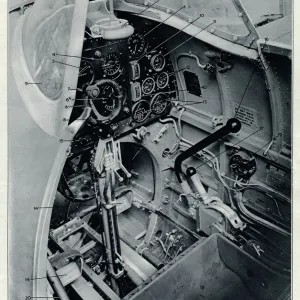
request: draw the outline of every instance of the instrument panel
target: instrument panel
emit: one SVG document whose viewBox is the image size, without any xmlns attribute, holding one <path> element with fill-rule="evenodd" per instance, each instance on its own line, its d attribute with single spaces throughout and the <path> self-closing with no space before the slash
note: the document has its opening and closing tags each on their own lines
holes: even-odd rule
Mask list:
<svg viewBox="0 0 300 300">
<path fill-rule="evenodd" d="M 39 268 L 29 269 L 31 260 L 22 267 L 28 274 L 19 271 L 20 260 L 16 259 L 14 271 L 21 277 L 45 273 L 41 285 L 34 289 L 34 295 L 65 298 L 57 293 L 48 273 L 48 262 L 54 269 L 54 274 L 65 274 L 63 288 L 70 299 L 136 299 L 157 282 L 165 287 L 168 272 L 188 261 L 197 246 L 215 248 L 216 241 L 209 245 L 210 236 L 219 234 L 216 251 L 222 258 L 247 257 L 231 268 L 224 259 L 229 271 L 224 273 L 223 264 L 218 264 L 221 269 L 215 268 L 217 254 L 210 263 L 211 251 L 202 251 L 206 266 L 214 268 L 211 282 L 220 287 L 229 282 L 232 288 L 214 289 L 212 294 L 205 274 L 201 290 L 190 289 L 191 295 L 203 295 L 206 299 L 233 298 L 237 290 L 243 299 L 275 299 L 273 292 L 279 294 L 289 283 L 291 268 L 291 183 L 290 84 L 291 64 L 288 58 L 263 51 L 258 56 L 250 54 L 256 50 L 235 45 L 236 41 L 222 41 L 212 28 L 202 28 L 199 35 L 190 25 L 199 17 L 193 14 L 187 23 L 182 12 L 164 8 L 163 14 L 158 14 L 147 1 L 139 6 L 118 1 L 110 2 L 111 18 L 103 18 L 108 9 L 104 2 L 90 1 L 86 21 L 84 16 L 81 25 L 86 26 L 82 49 L 81 38 L 74 45 L 72 33 L 68 44 L 68 24 L 75 30 L 74 23 L 52 25 L 48 37 L 59 35 L 57 30 L 62 29 L 62 41 L 56 45 L 67 44 L 69 49 L 56 48 L 71 57 L 65 82 L 61 99 L 57 104 L 58 110 L 49 110 L 48 119 L 41 108 L 38 123 L 42 129 L 53 128 L 57 132 L 63 127 L 60 145 L 53 145 L 62 159 L 54 164 L 52 171 L 45 165 L 43 174 L 47 177 L 37 189 L 21 176 L 16 177 L 17 186 L 24 186 L 34 205 L 34 212 L 42 215 L 32 223 L 39 238 L 32 239 L 32 249 L 40 249 L 33 254 Z M 44 151 L 56 140 L 52 138 L 41 149 L 26 152 L 42 155 L 42 160 L 51 165 L 52 151 Z M 98 35 L 94 29 L 107 28 L 108 22 L 114 36 L 131 36 L 123 39 L 108 40 L 107 29 L 100 30 Z M 202 276 L 201 270 L 196 272 L 183 272 L 188 282 Z M 30 166 L 27 170 L 34 183 L 41 172 Z M 20 73 L 23 62 L 14 54 L 13 66 Z M 26 129 L 37 131 L 32 120 L 25 114 L 22 123 L 30 121 Z M 39 128 L 37 134 L 22 134 L 26 146 L 28 136 L 43 138 Z M 257 291 L 254 295 L 239 292 L 249 282 L 248 291 Z M 39 54 L 37 59 L 43 62 L 38 40 L 33 36 Z M 168 22 L 161 19 L 164 14 L 177 15 Z M 54 57 L 61 77 L 63 73 L 58 64 L 65 60 Z M 165 296 L 172 300 L 175 294 L 169 288 Z M 12 115 L 21 115 L 22 103 Z M 123 4 L 114 11 L 112 4 Z M 175 282 L 175 293 L 182 284 Z M 17 199 L 22 199 L 22 194 L 11 195 Z M 225 247 L 224 241 L 230 242 L 233 247 Z M 53 22 L 57 22 L 57 14 L 53 14 Z M 20 234 L 13 238 L 17 243 Z M 74 120 L 84 120 L 69 125 Z M 17 224 L 18 233 L 23 229 Z M 271 272 L 264 272 L 266 265 Z M 274 274 L 282 275 L 275 280 Z M 54 47 L 51 39 L 49 49 Z M 14 129 L 17 139 L 21 137 Z M 65 278 L 73 281 L 66 284 Z M 20 256 L 17 250 L 15 258 Z"/>
<path fill-rule="evenodd" d="M 169 113 L 173 103 L 178 97 L 177 93 L 176 72 L 173 67 L 168 50 L 164 44 L 164 36 L 150 35 L 154 25 L 145 21 L 142 25 L 133 19 L 132 24 L 136 31 L 127 39 L 107 41 L 100 38 L 92 38 L 87 34 L 84 44 L 77 89 L 76 100 L 81 103 L 74 106 L 73 114 L 71 119 L 78 117 L 85 106 L 90 106 L 92 110 L 92 125 L 99 127 L 100 137 L 104 139 L 117 136 L 158 118 Z"/>
</svg>

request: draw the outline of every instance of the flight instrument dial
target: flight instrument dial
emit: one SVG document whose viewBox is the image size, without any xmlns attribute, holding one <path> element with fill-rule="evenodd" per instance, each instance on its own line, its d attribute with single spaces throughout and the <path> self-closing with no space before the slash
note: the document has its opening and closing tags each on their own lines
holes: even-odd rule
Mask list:
<svg viewBox="0 0 300 300">
<path fill-rule="evenodd" d="M 122 65 L 121 64 L 121 58 L 119 54 L 115 52 L 111 52 L 104 56 L 104 57 L 101 61 L 101 66 L 104 73 L 105 74 L 109 76 L 114 76 L 119 74 L 121 70 Z"/>
<path fill-rule="evenodd" d="M 138 123 L 144 122 L 147 119 L 151 112 L 150 108 L 150 104 L 146 101 L 145 100 L 141 100 L 141 101 L 137 103 L 133 106 L 133 110 L 132 117 L 135 122 Z"/>
<path fill-rule="evenodd" d="M 138 58 L 143 55 L 146 50 L 147 46 L 147 44 L 143 34 L 139 33 L 135 33 L 129 37 L 128 42 L 128 47 L 130 55 L 135 58 Z"/>
<path fill-rule="evenodd" d="M 164 68 L 166 61 L 164 55 L 160 54 L 155 54 L 151 59 L 150 63 L 152 68 L 157 72 L 160 72 Z"/>
</svg>

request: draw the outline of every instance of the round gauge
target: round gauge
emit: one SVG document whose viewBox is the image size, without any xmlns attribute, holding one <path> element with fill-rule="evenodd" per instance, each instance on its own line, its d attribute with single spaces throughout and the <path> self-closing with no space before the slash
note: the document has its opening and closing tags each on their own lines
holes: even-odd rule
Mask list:
<svg viewBox="0 0 300 300">
<path fill-rule="evenodd" d="M 139 33 L 135 33 L 129 37 L 128 42 L 128 47 L 130 55 L 135 58 L 139 58 L 145 51 L 147 47 L 147 45 L 144 37 L 143 34 Z"/>
<path fill-rule="evenodd" d="M 165 65 L 165 59 L 164 55 L 160 54 L 155 54 L 151 59 L 150 63 L 152 68 L 157 72 L 162 71 Z"/>
<path fill-rule="evenodd" d="M 94 69 L 93 65 L 89 62 L 84 60 L 82 60 L 79 70 L 78 81 L 78 87 L 80 87 L 84 85 L 85 84 L 90 84 L 93 82 L 94 78 Z"/>
<path fill-rule="evenodd" d="M 160 94 L 156 94 L 151 101 L 151 112 L 152 112 L 157 115 L 164 113 L 168 106 L 168 99 L 167 95 L 163 93 L 158 93 Z"/>
<path fill-rule="evenodd" d="M 151 111 L 150 110 L 150 105 L 147 101 L 143 100 L 140 101 L 133 106 L 133 110 L 132 117 L 135 122 L 140 123 L 145 121 L 148 117 Z"/>
<path fill-rule="evenodd" d="M 167 72 L 164 72 L 160 74 L 159 75 L 157 78 L 157 86 L 159 89 L 163 89 L 164 88 L 168 85 L 169 81 L 169 76 Z"/>
<path fill-rule="evenodd" d="M 145 94 L 149 94 L 154 90 L 155 86 L 155 82 L 153 78 L 149 77 L 145 79 L 142 84 L 142 92 Z"/>
<path fill-rule="evenodd" d="M 109 76 L 113 76 L 120 72 L 121 68 L 121 58 L 118 53 L 114 52 L 111 52 L 104 56 L 104 57 L 101 61 L 101 66 L 104 73 Z"/>
<path fill-rule="evenodd" d="M 101 121 L 109 119 L 111 120 L 119 114 L 121 107 L 123 95 L 123 91 L 121 86 L 114 81 L 109 79 L 103 79 L 96 83 L 97 88 L 97 96 L 89 99 L 90 104 L 95 115 L 96 115 L 97 119 Z"/>
</svg>

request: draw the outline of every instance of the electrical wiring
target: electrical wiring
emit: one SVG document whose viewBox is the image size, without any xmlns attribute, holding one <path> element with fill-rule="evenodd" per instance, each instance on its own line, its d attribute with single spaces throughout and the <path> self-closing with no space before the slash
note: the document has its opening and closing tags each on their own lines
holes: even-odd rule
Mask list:
<svg viewBox="0 0 300 300">
<path fill-rule="evenodd" d="M 268 194 L 265 194 L 268 196 L 273 200 L 277 208 L 279 216 L 282 217 L 283 217 L 280 211 L 279 206 L 275 198 L 272 196 Z"/>
<path fill-rule="evenodd" d="M 163 261 L 164 263 L 166 259 L 169 255 L 170 257 L 169 251 L 173 244 L 173 242 L 170 242 L 167 249 L 165 253 L 165 255 L 163 259 Z"/>
<path fill-rule="evenodd" d="M 280 198 L 285 200 L 286 201 L 290 203 L 290 200 L 282 195 L 282 194 L 273 189 L 261 184 L 257 183 L 244 183 L 241 181 L 237 181 L 237 180 L 224 175 L 221 175 L 222 177 L 227 179 L 228 180 L 232 181 L 241 187 L 240 189 L 233 189 L 240 191 L 248 187 L 258 187 L 264 189 L 262 190 L 266 190 L 269 192 L 274 193 L 272 194 L 277 194 Z"/>
<path fill-rule="evenodd" d="M 253 220 L 257 223 L 262 225 L 279 233 L 287 237 L 289 237 L 291 234 L 290 230 L 287 230 L 259 216 L 254 214 L 250 211 L 247 208 L 242 200 L 242 196 L 241 193 L 236 196 L 236 198 L 238 207 L 241 212 L 249 218 Z"/>
<path fill-rule="evenodd" d="M 174 256 L 175 259 L 178 255 L 179 253 L 179 252 L 183 250 L 183 245 L 181 245 L 176 252 Z"/>
<path fill-rule="evenodd" d="M 83 263 L 84 265 L 83 259 L 84 258 L 80 257 L 81 265 L 80 273 L 82 274 L 83 268 Z"/>
<path fill-rule="evenodd" d="M 182 137 L 182 132 L 181 121 L 183 113 L 185 110 L 185 108 L 183 108 L 180 112 L 177 123 L 176 122 L 174 119 L 170 118 L 164 119 L 165 120 L 160 119 L 160 121 L 161 123 L 172 122 L 174 126 L 174 128 L 177 138 L 177 140 L 171 149 L 172 150 L 166 151 L 166 154 L 172 155 L 173 154 L 177 151 L 181 141 Z"/>
<path fill-rule="evenodd" d="M 156 257 L 160 257 L 164 252 L 166 255 L 166 256 L 170 256 L 170 254 L 168 254 L 168 250 L 166 248 L 164 243 L 161 239 L 156 237 L 155 240 L 159 242 L 162 248 L 162 250 L 158 256 Z"/>
<path fill-rule="evenodd" d="M 271 195 L 266 192 L 265 193 L 266 195 L 273 200 L 276 206 L 278 213 L 279 216 L 283 218 L 282 214 L 281 213 L 277 200 Z M 240 189 L 235 189 L 235 190 L 240 192 L 241 191 L 247 188 L 247 186 L 244 187 Z M 259 191 L 262 191 L 260 190 L 254 186 L 250 185 L 250 187 L 255 188 Z M 232 180 L 232 178 L 226 177 L 227 179 Z M 241 182 L 239 181 L 237 182 L 241 184 Z M 246 185 L 245 183 L 244 185 Z M 236 184 L 236 181 L 235 182 Z"/>
<path fill-rule="evenodd" d="M 170 151 L 168 151 L 168 154 L 171 155 L 173 154 L 178 150 L 182 136 L 182 130 L 181 121 L 183 113 L 185 110 L 185 108 L 183 108 L 180 112 L 178 119 L 178 128 L 177 126 L 179 132 L 179 136 L 177 140 Z"/>
<path fill-rule="evenodd" d="M 168 118 L 164 119 L 160 119 L 158 120 L 162 123 L 166 123 L 171 122 L 173 123 L 175 132 L 177 137 L 179 138 L 180 136 L 180 134 L 178 130 L 177 124 L 175 120 L 171 118 Z"/>
<path fill-rule="evenodd" d="M 183 113 L 185 110 L 185 108 L 183 108 L 180 112 L 178 119 L 178 126 L 180 134 L 180 137 L 182 137 L 182 130 L 181 121 L 183 114 Z"/>
<path fill-rule="evenodd" d="M 271 244 L 274 249 L 276 248 L 279 252 L 280 253 L 282 253 L 288 257 L 290 257 L 290 253 L 275 243 L 265 235 L 258 230 L 253 226 L 248 226 L 246 230 L 243 231 L 243 235 L 245 235 L 249 238 L 247 239 L 252 239 L 256 237 L 256 235 L 258 235 L 267 243 Z M 251 231 L 253 232 L 251 235 Z"/>
</svg>

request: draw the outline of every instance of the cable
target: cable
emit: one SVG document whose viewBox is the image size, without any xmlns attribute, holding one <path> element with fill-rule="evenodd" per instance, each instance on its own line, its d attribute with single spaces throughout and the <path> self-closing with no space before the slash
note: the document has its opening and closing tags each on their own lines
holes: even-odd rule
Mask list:
<svg viewBox="0 0 300 300">
<path fill-rule="evenodd" d="M 243 234 L 245 234 L 249 236 L 251 238 L 255 238 L 257 237 L 253 234 L 249 233 L 249 230 L 257 234 L 263 239 L 267 242 L 271 244 L 273 247 L 279 249 L 277 250 L 283 253 L 287 256 L 290 257 L 291 255 L 284 249 L 279 246 L 270 239 L 264 234 L 262 233 L 258 230 L 252 226 L 247 226 L 247 227 L 243 232 Z"/>
<path fill-rule="evenodd" d="M 156 237 L 156 239 L 155 237 L 156 241 L 158 241 L 162 247 L 162 251 L 158 254 L 157 253 L 157 257 L 160 257 L 163 253 L 167 251 L 165 247 L 164 243 L 160 238 Z"/>
<path fill-rule="evenodd" d="M 279 206 L 276 200 L 273 196 L 266 193 L 266 195 L 270 197 L 274 202 L 277 208 L 279 216 L 282 217 L 283 217 L 280 211 Z"/>
<path fill-rule="evenodd" d="M 84 265 L 83 259 L 84 258 L 80 257 L 81 265 L 80 273 L 82 274 L 83 268 L 83 263 Z"/>
<path fill-rule="evenodd" d="M 185 108 L 183 108 L 180 112 L 178 119 L 178 123 L 179 135 L 178 139 L 175 143 L 170 151 L 168 151 L 168 154 L 172 155 L 173 154 L 177 151 L 181 141 L 182 137 L 182 130 L 181 121 L 183 113 L 185 110 Z"/>
<path fill-rule="evenodd" d="M 175 132 L 177 137 L 179 138 L 180 136 L 180 134 L 178 130 L 177 124 L 175 120 L 171 118 L 167 118 L 165 119 L 160 119 L 158 120 L 162 123 L 172 122 L 173 123 Z"/>
<path fill-rule="evenodd" d="M 165 261 L 169 255 L 170 258 L 171 256 L 171 254 L 170 256 L 169 251 L 173 244 L 172 240 L 169 244 L 169 245 L 166 251 L 165 255 L 163 259 L 163 262 L 165 262 Z"/>
<path fill-rule="evenodd" d="M 276 194 L 282 199 L 283 199 L 287 202 L 290 203 L 290 200 L 282 195 L 278 192 L 277 191 L 262 184 L 256 183 L 244 183 L 240 181 L 237 181 L 234 179 L 224 175 L 220 175 L 223 177 L 234 182 L 236 182 L 236 184 L 241 186 L 242 188 L 237 191 L 240 191 L 248 187 L 253 187 L 253 188 L 257 187 L 261 187 L 260 188 L 268 191 L 269 192 Z"/>
</svg>

